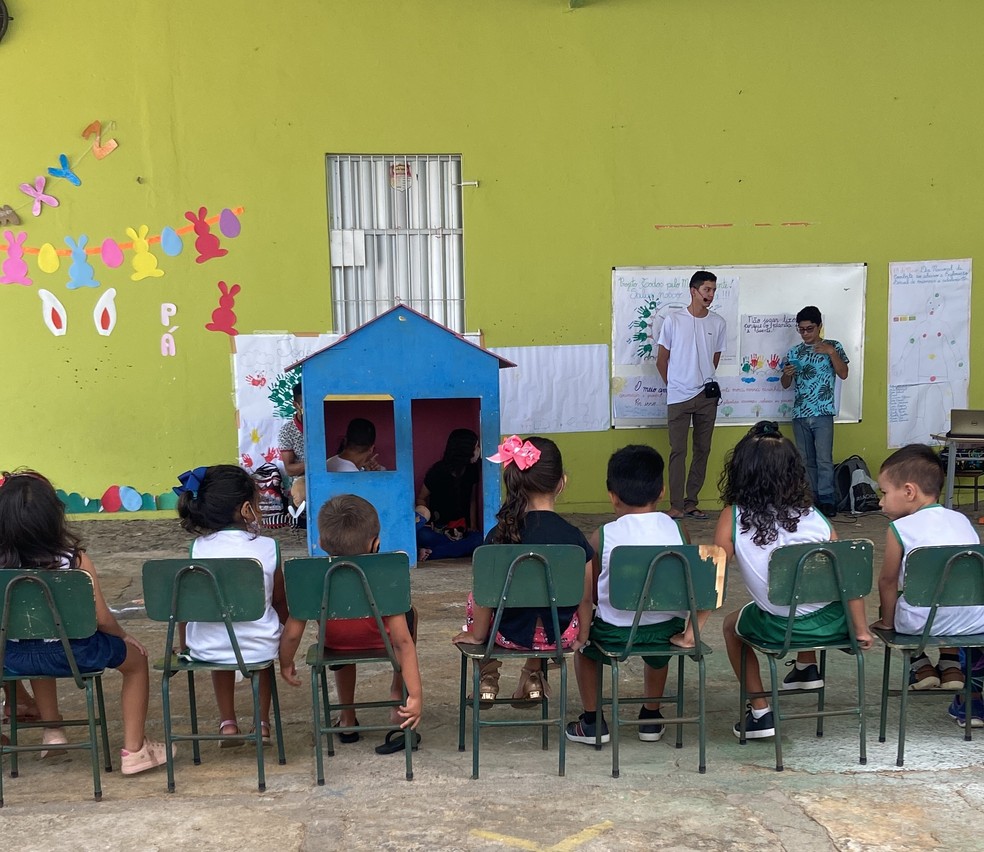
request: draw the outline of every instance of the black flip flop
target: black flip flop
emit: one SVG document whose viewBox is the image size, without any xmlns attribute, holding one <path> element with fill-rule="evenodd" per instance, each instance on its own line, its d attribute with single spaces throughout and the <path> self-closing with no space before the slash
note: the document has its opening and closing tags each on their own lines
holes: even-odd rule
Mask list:
<svg viewBox="0 0 984 852">
<path fill-rule="evenodd" d="M 387 732 L 384 742 L 375 748 L 376 753 L 382 755 L 392 754 L 401 751 L 405 749 L 405 731 L 394 731 Z M 416 752 L 422 739 L 419 734 L 414 731 L 410 731 L 413 741 L 412 749 Z"/>
</svg>

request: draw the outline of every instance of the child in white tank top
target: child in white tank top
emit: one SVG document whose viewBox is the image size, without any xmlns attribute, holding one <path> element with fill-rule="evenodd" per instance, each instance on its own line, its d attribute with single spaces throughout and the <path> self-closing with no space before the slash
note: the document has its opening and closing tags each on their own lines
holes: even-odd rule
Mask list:
<svg viewBox="0 0 984 852">
<path fill-rule="evenodd" d="M 724 633 L 729 659 L 738 678 L 743 653 L 746 659 L 746 692 L 759 693 L 764 691 L 757 658 L 740 637 L 767 639 L 783 636 L 790 618 L 794 619 L 793 642 L 807 642 L 814 638 L 829 641 L 848 636 L 847 617 L 852 619 L 859 648 L 870 649 L 873 640 L 866 622 L 863 599 L 849 601 L 847 614 L 839 602 L 798 606 L 794 612 L 768 602 L 768 565 L 771 552 L 782 545 L 837 539 L 825 517 L 812 504 L 811 490 L 802 459 L 793 443 L 782 435 L 776 423 L 761 420 L 742 438 L 728 457 L 722 479 L 722 499 L 726 506 L 719 519 L 714 541 L 736 560 L 753 601 L 725 618 Z M 767 699 L 751 698 L 746 717 L 746 738 L 774 737 L 774 718 Z M 783 688 L 821 688 L 815 652 L 799 653 L 796 664 L 782 683 Z M 732 730 L 740 737 L 740 722 Z"/>
</svg>

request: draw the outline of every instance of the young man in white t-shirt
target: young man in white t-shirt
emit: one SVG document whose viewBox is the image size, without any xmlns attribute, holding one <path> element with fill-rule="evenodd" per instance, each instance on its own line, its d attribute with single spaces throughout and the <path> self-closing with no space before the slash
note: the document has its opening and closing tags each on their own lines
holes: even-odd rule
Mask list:
<svg viewBox="0 0 984 852">
<path fill-rule="evenodd" d="M 725 344 L 726 324 L 723 318 L 709 310 L 716 292 L 716 275 L 702 269 L 693 275 L 690 282 L 691 303 L 687 308 L 668 314 L 659 334 L 656 367 L 667 387 L 668 421 L 670 448 L 669 464 L 670 516 L 706 521 L 708 515 L 698 508 L 699 492 L 704 482 L 720 391 L 715 394 L 709 384 L 716 388 L 715 371 Z M 688 476 L 686 469 L 688 435 L 692 422 L 693 428 L 693 455 Z"/>
</svg>

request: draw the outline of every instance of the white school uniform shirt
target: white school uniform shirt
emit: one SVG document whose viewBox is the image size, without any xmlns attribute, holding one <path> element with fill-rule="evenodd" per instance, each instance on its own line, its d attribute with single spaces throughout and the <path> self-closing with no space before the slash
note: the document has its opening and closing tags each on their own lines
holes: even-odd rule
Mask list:
<svg viewBox="0 0 984 852">
<path fill-rule="evenodd" d="M 899 575 L 899 590 L 903 587 L 905 567 L 908 555 L 915 547 L 941 545 L 980 545 L 979 536 L 970 521 L 962 514 L 937 504 L 931 504 L 908 516 L 896 520 L 889 525 L 903 549 L 903 558 Z M 978 606 L 960 607 L 939 607 L 933 623 L 932 635 L 966 635 L 984 632 L 984 607 Z M 930 612 L 930 607 L 916 607 L 909 604 L 903 595 L 897 601 L 894 622 L 895 631 L 902 633 L 920 633 L 924 628 Z"/>
<path fill-rule="evenodd" d="M 278 542 L 272 538 L 260 536 L 253 537 L 244 530 L 228 529 L 197 538 L 191 545 L 191 558 L 253 558 L 259 561 L 263 569 L 266 609 L 259 620 L 248 622 L 234 622 L 233 627 L 244 661 L 248 663 L 262 662 L 278 657 L 280 636 L 282 629 L 278 616 L 272 605 L 274 576 L 280 562 Z M 186 633 L 186 641 L 191 658 L 207 662 L 235 664 L 236 660 L 224 623 L 188 622 Z"/>
<path fill-rule="evenodd" d="M 715 378 L 714 354 L 724 351 L 726 340 L 726 322 L 721 316 L 713 312 L 702 318 L 694 317 L 687 308 L 669 313 L 661 326 L 658 343 L 670 352 L 667 374 L 667 404 L 674 404 L 688 401 L 702 392 L 705 382 Z"/>
<path fill-rule="evenodd" d="M 796 529 L 793 533 L 779 527 L 777 540 L 765 546 L 759 546 L 753 542 L 754 528 L 742 533 L 739 520 L 741 508 L 737 505 L 732 507 L 733 517 L 733 537 L 735 554 L 742 577 L 755 604 L 762 610 L 773 615 L 789 618 L 790 608 L 786 606 L 778 606 L 770 602 L 768 596 L 768 566 L 771 553 L 776 548 L 792 544 L 825 542 L 831 539 L 831 527 L 826 517 L 814 508 L 810 508 L 800 518 Z M 795 613 L 796 617 L 816 612 L 831 602 L 800 604 Z"/>
<path fill-rule="evenodd" d="M 634 611 L 615 609 L 610 602 L 610 572 L 609 563 L 612 550 L 619 545 L 672 545 L 685 543 L 678 524 L 664 512 L 648 512 L 636 514 L 627 514 L 603 526 L 600 532 L 600 571 L 597 591 L 598 595 L 597 616 L 607 623 L 621 627 L 631 627 L 634 619 Z M 662 623 L 676 617 L 686 618 L 689 613 L 683 612 L 642 613 L 639 625 L 648 625 Z"/>
<path fill-rule="evenodd" d="M 337 455 L 330 457 L 327 461 L 327 472 L 359 472 L 360 469 L 352 462 Z"/>
</svg>

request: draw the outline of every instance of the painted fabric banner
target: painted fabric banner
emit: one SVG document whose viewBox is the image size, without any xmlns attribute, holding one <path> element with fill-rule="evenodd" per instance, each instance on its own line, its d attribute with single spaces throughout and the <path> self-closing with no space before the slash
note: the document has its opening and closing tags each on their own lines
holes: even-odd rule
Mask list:
<svg viewBox="0 0 984 852">
<path fill-rule="evenodd" d="M 933 435 L 945 433 L 949 429 L 951 408 L 967 408 L 970 365 L 969 333 L 972 274 L 972 259 L 959 259 L 889 263 L 888 386 L 888 447 L 900 447 L 913 442 L 930 443 Z"/>
</svg>

